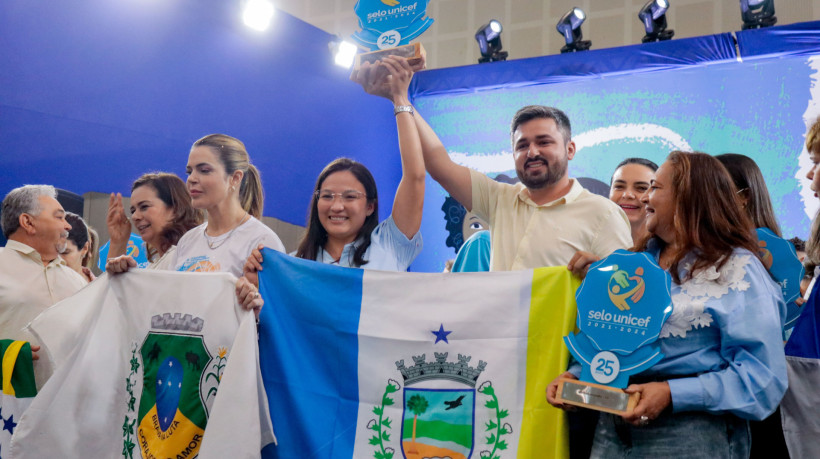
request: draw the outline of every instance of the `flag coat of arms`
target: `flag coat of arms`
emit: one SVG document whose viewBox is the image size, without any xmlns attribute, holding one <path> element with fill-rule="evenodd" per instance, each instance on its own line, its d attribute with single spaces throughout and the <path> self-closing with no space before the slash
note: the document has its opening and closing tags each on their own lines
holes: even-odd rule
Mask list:
<svg viewBox="0 0 820 459">
<path fill-rule="evenodd" d="M 209 274 L 135 270 L 115 277 L 103 276 L 77 294 L 51 307 L 29 325 L 55 360 L 56 370 L 24 415 L 12 440 L 11 458 L 71 457 L 180 458 L 259 457 L 261 448 L 273 439 L 259 369 L 254 314 L 236 305 L 233 276 L 223 273 Z"/>
<path fill-rule="evenodd" d="M 260 362 L 271 409 L 272 422 L 279 442 L 263 449 L 263 458 L 374 458 L 379 459 L 436 457 L 465 458 L 543 458 L 567 456 L 565 413 L 548 405 L 545 398 L 546 385 L 567 368 L 568 354 L 561 338 L 574 328 L 575 310 L 574 293 L 580 282 L 563 267 L 510 272 L 438 274 L 382 272 L 336 267 L 289 257 L 266 250 L 259 284 L 266 303 L 260 317 Z"/>
<path fill-rule="evenodd" d="M 2 364 L 0 364 L 0 380 L 2 392 L 0 396 L 0 457 L 4 457 L 9 449 L 13 435 L 22 415 L 31 403 L 37 393 L 36 389 L 30 342 L 16 340 L 4 339 L 0 341 L 0 356 L 2 356 Z"/>
</svg>

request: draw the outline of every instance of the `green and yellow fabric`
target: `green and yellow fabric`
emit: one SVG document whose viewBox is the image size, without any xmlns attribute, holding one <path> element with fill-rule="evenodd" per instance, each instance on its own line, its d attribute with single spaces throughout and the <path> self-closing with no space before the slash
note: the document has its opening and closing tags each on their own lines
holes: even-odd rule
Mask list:
<svg viewBox="0 0 820 459">
<path fill-rule="evenodd" d="M 0 396 L 0 456 L 8 450 L 15 429 L 23 413 L 37 394 L 34 375 L 31 346 L 30 342 L 6 339 L 2 339 L 0 343 L 0 354 L 2 354 L 2 364 L 0 364 L 0 382 L 2 386 L 2 396 Z"/>
</svg>

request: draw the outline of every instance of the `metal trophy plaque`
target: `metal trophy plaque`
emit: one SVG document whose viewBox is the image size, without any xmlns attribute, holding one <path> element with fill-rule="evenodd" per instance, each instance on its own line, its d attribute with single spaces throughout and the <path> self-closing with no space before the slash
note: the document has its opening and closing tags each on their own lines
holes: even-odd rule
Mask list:
<svg viewBox="0 0 820 459">
<path fill-rule="evenodd" d="M 617 250 L 611 255 L 591 265 L 584 281 L 576 292 L 578 333 L 566 336 L 564 340 L 571 353 L 582 366 L 580 380 L 560 378 L 557 398 L 564 403 L 617 414 L 629 413 L 638 402 L 639 394 L 627 394 L 622 389 L 627 387 L 629 376 L 641 372 L 658 362 L 663 356 L 656 341 L 663 324 L 672 312 L 671 290 L 671 276 L 658 265 L 652 256 L 644 252 L 639 253 Z"/>
<path fill-rule="evenodd" d="M 429 0 L 359 0 L 355 6 L 354 11 L 358 17 L 359 26 L 361 30 L 355 32 L 352 37 L 356 42 L 372 51 L 389 49 L 408 44 L 412 40 L 421 35 L 434 21 L 426 15 L 426 10 Z"/>
<path fill-rule="evenodd" d="M 800 296 L 800 283 L 805 273 L 804 267 L 797 255 L 795 247 L 791 242 L 776 235 L 769 228 L 757 228 L 757 233 L 760 258 L 774 280 L 780 285 L 787 310 L 784 331 L 793 328 L 802 310 L 801 306 L 797 305 L 796 301 Z"/>
</svg>

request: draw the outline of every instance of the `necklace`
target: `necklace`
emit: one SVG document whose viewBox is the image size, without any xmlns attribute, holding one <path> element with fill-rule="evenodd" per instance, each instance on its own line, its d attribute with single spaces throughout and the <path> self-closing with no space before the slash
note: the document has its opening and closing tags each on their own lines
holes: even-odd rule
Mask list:
<svg viewBox="0 0 820 459">
<path fill-rule="evenodd" d="M 231 236 L 238 227 L 242 225 L 249 213 L 246 211 L 239 223 L 231 229 L 227 236 L 223 239 L 221 241 L 215 242 L 212 241 L 210 236 L 208 235 L 206 231 L 203 231 L 204 236 L 205 236 L 208 247 L 212 250 L 214 250 L 222 246 Z"/>
</svg>

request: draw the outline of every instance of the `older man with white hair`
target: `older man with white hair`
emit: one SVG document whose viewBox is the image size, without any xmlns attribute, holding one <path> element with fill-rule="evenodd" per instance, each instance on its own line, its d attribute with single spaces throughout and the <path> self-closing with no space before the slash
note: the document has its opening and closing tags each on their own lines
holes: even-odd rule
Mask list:
<svg viewBox="0 0 820 459">
<path fill-rule="evenodd" d="M 66 265 L 59 255 L 65 248 L 68 232 L 72 228 L 65 219 L 65 211 L 56 198 L 56 191 L 52 185 L 26 185 L 10 191 L 2 201 L 2 217 L 0 222 L 4 234 L 8 241 L 5 248 L 0 248 L 0 338 L 30 341 L 34 347 L 39 344 L 24 327 L 45 309 L 79 291 L 86 283 L 79 274 Z M 47 358 L 41 358 L 35 365 L 35 378 L 38 388 L 43 385 L 52 372 L 51 364 Z"/>
</svg>

